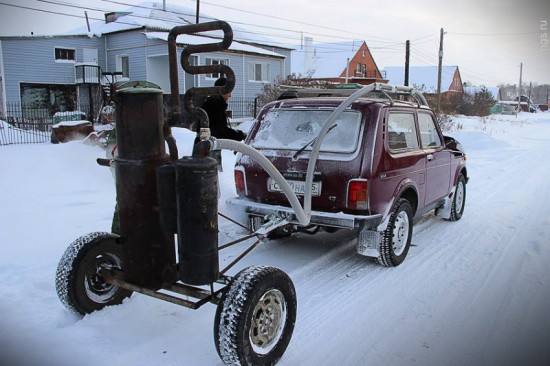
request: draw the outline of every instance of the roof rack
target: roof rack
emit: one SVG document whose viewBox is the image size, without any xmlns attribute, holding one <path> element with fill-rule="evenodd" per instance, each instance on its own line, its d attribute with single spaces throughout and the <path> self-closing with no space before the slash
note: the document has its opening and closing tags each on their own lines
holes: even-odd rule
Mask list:
<svg viewBox="0 0 550 366">
<path fill-rule="evenodd" d="M 296 88 L 292 90 L 296 92 L 298 97 L 320 97 L 343 96 L 348 96 L 360 89 L 365 88 L 369 88 L 367 97 L 375 97 L 387 99 L 391 106 L 393 106 L 396 99 L 399 101 L 404 101 L 404 97 L 417 104 L 427 106 L 428 104 L 424 96 L 419 90 L 412 87 L 378 83 L 374 83 L 366 86 L 355 84 L 352 89 L 348 83 L 347 88 L 329 88 L 325 89 L 317 88 Z"/>
</svg>

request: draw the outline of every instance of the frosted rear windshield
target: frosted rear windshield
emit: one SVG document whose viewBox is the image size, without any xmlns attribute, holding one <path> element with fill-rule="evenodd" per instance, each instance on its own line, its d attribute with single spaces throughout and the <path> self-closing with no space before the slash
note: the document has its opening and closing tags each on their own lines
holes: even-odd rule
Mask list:
<svg viewBox="0 0 550 366">
<path fill-rule="evenodd" d="M 334 109 L 315 110 L 311 109 L 271 109 L 265 116 L 252 144 L 253 148 L 264 149 L 298 150 L 318 136 L 320 131 Z M 344 153 L 354 152 L 357 148 L 361 123 L 361 112 L 346 109 L 335 122 L 336 126 L 327 134 L 321 146 L 321 151 L 327 152 Z M 311 150 L 313 143 L 305 149 Z"/>
</svg>

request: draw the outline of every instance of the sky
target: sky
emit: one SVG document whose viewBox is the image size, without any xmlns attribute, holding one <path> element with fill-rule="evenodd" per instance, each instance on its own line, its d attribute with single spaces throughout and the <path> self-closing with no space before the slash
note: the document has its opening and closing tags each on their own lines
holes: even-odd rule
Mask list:
<svg viewBox="0 0 550 366">
<path fill-rule="evenodd" d="M 521 75 L 523 83 L 550 84 L 550 2 L 546 0 L 485 0 L 468 0 L 448 2 L 438 0 L 375 2 L 352 0 L 317 0 L 314 7 L 309 0 L 254 1 L 246 0 L 209 0 L 199 2 L 201 12 L 246 28 L 300 50 L 303 37 L 313 37 L 314 42 L 334 42 L 354 40 L 365 40 L 379 68 L 404 65 L 406 39 L 411 41 L 410 65 L 437 65 L 440 40 L 440 29 L 444 29 L 443 42 L 443 65 L 458 65 L 463 81 L 478 85 L 494 86 L 502 83 L 517 84 Z M 0 0 L 0 35 L 58 34 L 85 25 L 85 10 L 91 22 L 104 19 L 102 13 L 129 8 L 144 1 L 137 0 Z M 168 3 L 196 9 L 196 0 L 173 0 Z"/>
</svg>

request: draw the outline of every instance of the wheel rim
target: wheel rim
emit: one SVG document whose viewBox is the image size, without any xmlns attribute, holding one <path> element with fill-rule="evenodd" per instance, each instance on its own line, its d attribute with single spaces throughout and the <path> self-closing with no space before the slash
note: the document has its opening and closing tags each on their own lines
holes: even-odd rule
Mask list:
<svg viewBox="0 0 550 366">
<path fill-rule="evenodd" d="M 401 211 L 396 217 L 394 229 L 393 231 L 392 246 L 394 254 L 397 256 L 401 255 L 405 250 L 409 235 L 409 217 L 405 211 Z"/>
<path fill-rule="evenodd" d="M 282 336 L 287 316 L 287 308 L 284 296 L 278 289 L 271 289 L 266 292 L 259 300 L 254 309 L 251 327 L 249 337 L 254 351 L 259 354 L 267 354 L 276 346 Z"/>
<path fill-rule="evenodd" d="M 464 187 L 463 183 L 459 181 L 456 189 L 455 196 L 455 211 L 458 213 L 462 212 L 464 201 Z"/>
<path fill-rule="evenodd" d="M 121 268 L 121 261 L 115 254 L 107 253 L 95 257 L 91 262 L 86 269 L 84 280 L 85 291 L 89 299 L 90 299 L 97 303 L 106 303 L 115 295 L 117 288 L 116 286 L 106 282 L 100 274 L 101 269 L 105 267 L 110 268 L 114 267 Z"/>
</svg>

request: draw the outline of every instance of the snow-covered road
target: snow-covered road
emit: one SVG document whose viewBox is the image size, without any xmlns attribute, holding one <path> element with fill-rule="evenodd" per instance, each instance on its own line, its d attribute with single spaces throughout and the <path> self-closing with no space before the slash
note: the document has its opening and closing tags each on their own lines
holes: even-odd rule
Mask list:
<svg viewBox="0 0 550 366">
<path fill-rule="evenodd" d="M 262 244 L 240 263 L 235 270 L 251 264 L 276 265 L 289 274 L 297 288 L 298 314 L 293 338 L 279 365 L 546 365 L 550 357 L 550 315 L 550 207 L 549 168 L 550 112 L 516 116 L 496 116 L 486 119 L 459 117 L 454 120 L 464 128 L 452 133 L 464 146 L 468 155 L 469 182 L 464 216 L 457 222 L 447 222 L 431 215 L 418 219 L 414 227 L 413 244 L 406 261 L 398 268 L 384 268 L 357 255 L 349 232 L 303 234 Z M 114 200 L 114 188 L 109 171 L 95 164 L 95 157 L 104 154 L 100 149 L 73 143 L 59 145 L 35 145 L 0 147 L 0 223 L 0 292 L 0 364 L 21 365 L 222 365 L 214 348 L 212 331 L 215 307 L 207 304 L 196 312 L 141 295 L 135 295 L 124 303 L 78 319 L 64 308 L 55 295 L 54 278 L 56 266 L 67 245 L 81 234 L 109 229 Z M 223 198 L 234 194 L 232 175 L 233 153 L 224 154 L 225 169 L 221 177 Z M 238 236 L 240 229 L 221 221 L 221 239 Z M 193 136 L 182 131 L 177 136 L 179 144 L 190 142 Z M 236 248 L 223 255 L 223 264 L 235 257 Z"/>
</svg>

